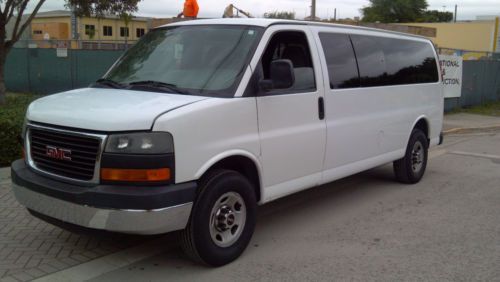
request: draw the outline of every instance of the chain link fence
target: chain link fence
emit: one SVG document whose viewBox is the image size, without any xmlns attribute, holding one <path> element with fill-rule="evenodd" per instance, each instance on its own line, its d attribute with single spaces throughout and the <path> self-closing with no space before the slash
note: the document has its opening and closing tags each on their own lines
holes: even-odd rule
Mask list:
<svg viewBox="0 0 500 282">
<path fill-rule="evenodd" d="M 21 40 L 16 43 L 14 47 L 22 49 L 22 48 L 37 49 L 37 48 L 44 49 L 61 49 L 84 50 L 125 50 L 129 48 L 137 42 L 137 40 Z"/>
<path fill-rule="evenodd" d="M 442 55 L 453 55 L 460 56 L 462 57 L 464 61 L 485 60 L 500 60 L 500 53 L 477 51 L 464 50 L 447 48 L 438 48 L 438 53 Z"/>
</svg>

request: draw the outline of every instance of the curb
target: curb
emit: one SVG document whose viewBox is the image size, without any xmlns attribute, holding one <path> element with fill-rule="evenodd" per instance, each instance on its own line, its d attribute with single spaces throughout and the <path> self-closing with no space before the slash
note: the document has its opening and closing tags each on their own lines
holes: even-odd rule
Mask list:
<svg viewBox="0 0 500 282">
<path fill-rule="evenodd" d="M 495 131 L 500 130 L 500 125 L 497 125 L 493 126 L 476 127 L 462 128 L 455 128 L 444 131 L 443 132 L 444 135 L 457 134 L 465 133 L 469 133 L 484 132 Z"/>
</svg>

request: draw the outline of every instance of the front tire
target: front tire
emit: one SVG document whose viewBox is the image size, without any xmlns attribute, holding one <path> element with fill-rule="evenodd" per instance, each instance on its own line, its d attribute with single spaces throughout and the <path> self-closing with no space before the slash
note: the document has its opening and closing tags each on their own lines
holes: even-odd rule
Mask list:
<svg viewBox="0 0 500 282">
<path fill-rule="evenodd" d="M 425 172 L 427 164 L 428 156 L 428 141 L 426 135 L 419 129 L 414 129 L 410 137 L 406 150 L 405 157 L 401 159 L 394 162 L 393 165 L 394 170 L 397 180 L 403 183 L 408 184 L 414 184 L 419 182 L 422 178 Z"/>
<path fill-rule="evenodd" d="M 207 174 L 200 182 L 200 192 L 194 205 L 188 226 L 182 233 L 181 245 L 185 253 L 194 260 L 213 266 L 221 266 L 233 261 L 241 255 L 249 243 L 254 231 L 256 218 L 256 198 L 252 184 L 243 176 L 235 171 L 225 170 L 215 170 Z"/>
</svg>

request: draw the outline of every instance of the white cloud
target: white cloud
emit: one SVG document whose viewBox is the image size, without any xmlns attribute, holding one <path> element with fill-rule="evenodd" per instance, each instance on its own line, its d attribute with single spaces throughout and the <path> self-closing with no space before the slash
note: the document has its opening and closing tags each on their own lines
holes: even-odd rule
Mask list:
<svg viewBox="0 0 500 282">
<path fill-rule="evenodd" d="M 247 11 L 256 16 L 262 16 L 265 12 L 274 11 L 294 11 L 299 19 L 309 14 L 311 0 L 228 0 L 227 2 L 219 0 L 198 0 L 200 7 L 200 17 L 221 17 L 225 7 L 231 3 L 243 10 Z M 455 4 L 459 4 L 458 17 L 459 20 L 475 19 L 476 15 L 500 15 L 500 2 L 496 0 L 428 0 L 430 9 L 453 11 Z M 369 0 L 317 0 L 317 16 L 324 18 L 328 16 L 333 17 L 333 11 L 337 7 L 337 17 L 342 18 L 360 16 L 359 9 L 369 4 Z M 142 0 L 139 5 L 139 11 L 138 15 L 160 17 L 172 17 L 182 10 L 184 0 Z M 48 0 L 41 9 L 45 11 L 59 9 L 64 9 L 64 0 Z M 34 5 L 37 1 L 32 0 L 29 7 L 33 9 Z"/>
</svg>

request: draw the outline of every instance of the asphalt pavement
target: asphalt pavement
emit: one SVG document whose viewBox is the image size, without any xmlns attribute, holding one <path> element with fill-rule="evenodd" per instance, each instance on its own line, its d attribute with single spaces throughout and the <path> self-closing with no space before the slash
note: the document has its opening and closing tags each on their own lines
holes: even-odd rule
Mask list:
<svg viewBox="0 0 500 282">
<path fill-rule="evenodd" d="M 445 145 L 432 151 L 427 171 L 423 180 L 415 185 L 403 185 L 395 182 L 391 166 L 384 166 L 326 185 L 291 196 L 261 207 L 255 234 L 246 252 L 235 263 L 215 269 L 194 264 L 187 260 L 176 245 L 162 253 L 96 277 L 92 281 L 325 281 L 500 281 L 500 133 L 447 136 Z"/>
<path fill-rule="evenodd" d="M 0 169 L 0 281 L 127 281 L 261 281 L 345 281 L 500 281 L 500 133 L 500 119 L 466 115 L 445 118 L 445 145 L 432 149 L 426 174 L 421 182 L 415 185 L 405 185 L 395 182 L 390 164 L 351 177 L 299 193 L 260 207 L 256 231 L 248 248 L 238 260 L 226 266 L 214 269 L 192 263 L 181 253 L 175 233 L 155 238 L 130 236 L 74 234 L 50 225 L 30 216 L 14 199 L 11 192 L 8 169 Z"/>
</svg>

